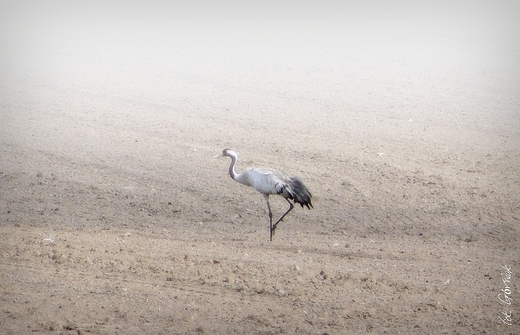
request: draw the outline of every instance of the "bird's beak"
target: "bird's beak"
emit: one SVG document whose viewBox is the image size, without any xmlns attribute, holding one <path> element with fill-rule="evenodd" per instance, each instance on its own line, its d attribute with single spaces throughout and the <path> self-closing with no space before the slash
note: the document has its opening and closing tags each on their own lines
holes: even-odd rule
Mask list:
<svg viewBox="0 0 520 335">
<path fill-rule="evenodd" d="M 213 157 L 214 159 L 219 158 L 223 156 L 222 154 L 218 154 Z"/>
</svg>

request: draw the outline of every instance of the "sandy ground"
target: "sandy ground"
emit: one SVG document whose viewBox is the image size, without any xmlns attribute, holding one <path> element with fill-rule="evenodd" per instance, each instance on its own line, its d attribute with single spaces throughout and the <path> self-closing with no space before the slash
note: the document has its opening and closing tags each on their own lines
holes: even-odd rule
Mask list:
<svg viewBox="0 0 520 335">
<path fill-rule="evenodd" d="M 350 9 L 339 13 L 326 6 L 325 13 L 311 9 L 275 15 L 258 8 L 243 11 L 241 19 L 218 11 L 211 18 L 191 12 L 188 20 L 167 6 L 160 9 L 132 8 L 127 12 L 108 7 L 103 14 L 96 7 L 5 7 L 2 11 L 0 102 L 0 334 L 420 334 L 520 334 L 520 136 L 520 28 L 511 14 L 518 8 L 483 6 L 479 12 L 409 12 Z M 268 243 L 267 206 L 259 193 L 228 178 L 229 158 L 212 159 L 226 147 L 239 151 L 238 171 L 248 166 L 272 167 L 301 177 L 313 194 L 314 210 L 296 208 L 280 225 L 274 240 Z M 275 216 L 286 210 L 284 199 L 272 199 Z"/>
</svg>

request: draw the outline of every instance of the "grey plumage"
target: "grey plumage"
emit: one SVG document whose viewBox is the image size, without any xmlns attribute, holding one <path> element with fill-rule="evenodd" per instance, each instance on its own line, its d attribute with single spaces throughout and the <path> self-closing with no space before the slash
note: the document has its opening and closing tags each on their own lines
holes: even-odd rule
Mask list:
<svg viewBox="0 0 520 335">
<path fill-rule="evenodd" d="M 292 210 L 294 206 L 289 200 L 293 200 L 294 204 L 299 204 L 302 208 L 305 206 L 309 209 L 313 207 L 311 200 L 312 196 L 308 189 L 298 177 L 292 176 L 291 177 L 279 171 L 262 168 L 247 168 L 242 172 L 238 174 L 235 170 L 235 165 L 239 156 L 232 150 L 228 149 L 224 149 L 221 156 L 226 156 L 231 158 L 231 163 L 229 169 L 229 173 L 232 179 L 245 185 L 250 186 L 262 193 L 267 202 L 270 222 L 270 235 L 269 240 L 271 241 L 278 223 Z M 270 194 L 279 195 L 285 198 L 289 204 L 289 208 L 273 225 L 272 220 L 272 213 L 270 207 L 269 198 Z"/>
</svg>

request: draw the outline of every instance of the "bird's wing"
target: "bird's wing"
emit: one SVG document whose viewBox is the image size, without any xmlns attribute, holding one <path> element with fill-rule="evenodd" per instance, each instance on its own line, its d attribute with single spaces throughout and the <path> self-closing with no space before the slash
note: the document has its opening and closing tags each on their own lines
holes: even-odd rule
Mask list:
<svg viewBox="0 0 520 335">
<path fill-rule="evenodd" d="M 290 182 L 290 178 L 282 172 L 274 170 L 263 168 L 252 168 L 250 172 L 249 171 L 251 185 L 260 192 L 267 194 L 279 194 L 284 193 Z"/>
</svg>

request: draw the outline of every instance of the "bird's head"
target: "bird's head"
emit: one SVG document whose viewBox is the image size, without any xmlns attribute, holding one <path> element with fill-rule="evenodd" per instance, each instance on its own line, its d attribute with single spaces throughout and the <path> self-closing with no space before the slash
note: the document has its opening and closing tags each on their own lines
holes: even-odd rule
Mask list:
<svg viewBox="0 0 520 335">
<path fill-rule="evenodd" d="M 230 149 L 227 149 L 227 148 L 222 151 L 222 154 L 214 156 L 214 158 L 224 157 L 225 156 L 238 158 L 236 157 L 238 156 L 236 152 Z"/>
</svg>

